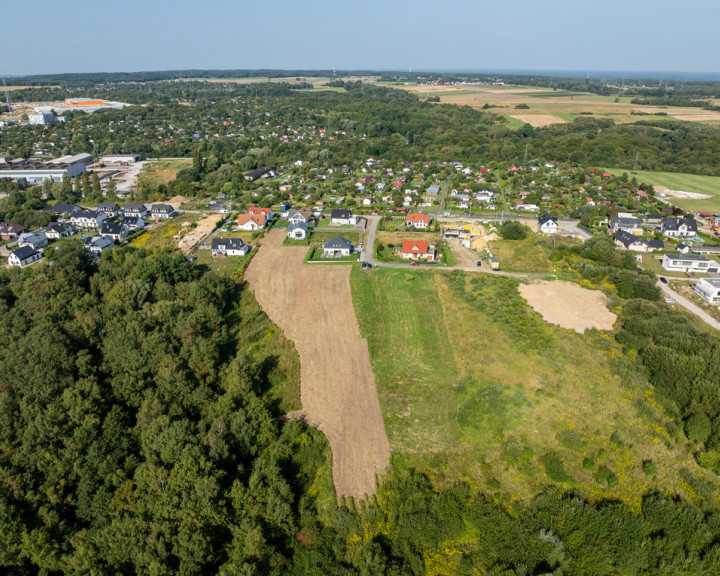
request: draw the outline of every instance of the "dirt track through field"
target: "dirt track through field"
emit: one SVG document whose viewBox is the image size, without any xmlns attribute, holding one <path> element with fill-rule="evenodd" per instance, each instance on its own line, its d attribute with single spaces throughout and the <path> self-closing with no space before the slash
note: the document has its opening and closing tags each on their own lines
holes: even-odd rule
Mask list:
<svg viewBox="0 0 720 576">
<path fill-rule="evenodd" d="M 333 457 L 333 480 L 338 497 L 362 498 L 375 493 L 376 475 L 384 473 L 389 464 L 390 449 L 381 413 L 366 340 L 361 337 L 353 306 L 349 279 L 350 267 L 346 265 L 307 265 L 302 263 L 308 247 L 282 246 L 284 231 L 277 229 L 270 232 L 263 240 L 247 271 L 246 278 L 262 308 L 295 344 L 300 355 L 301 367 L 301 398 L 305 420 L 323 430 L 329 441 Z"/>
</svg>

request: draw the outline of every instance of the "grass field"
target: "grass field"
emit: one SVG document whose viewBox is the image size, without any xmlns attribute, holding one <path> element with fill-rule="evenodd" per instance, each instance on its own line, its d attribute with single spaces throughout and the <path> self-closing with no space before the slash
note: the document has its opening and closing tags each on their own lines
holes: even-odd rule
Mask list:
<svg viewBox="0 0 720 576">
<path fill-rule="evenodd" d="M 554 269 L 553 263 L 549 260 L 546 249 L 531 236 L 524 240 L 498 240 L 489 242 L 489 248 L 493 255 L 499 259 L 501 268 L 508 271 L 535 273 L 552 273 Z"/>
<path fill-rule="evenodd" d="M 653 485 L 670 491 L 681 485 L 679 471 L 684 468 L 700 474 L 699 469 L 670 431 L 672 424 L 655 399 L 652 389 L 638 378 L 610 335 L 591 330 L 582 335 L 546 324 L 519 296 L 515 279 L 439 271 L 378 269 L 369 273 L 355 268 L 351 273 L 354 304 L 363 337 L 367 337 L 381 405 L 394 457 L 427 472 L 440 486 L 460 478 L 495 492 L 497 498 L 510 508 L 553 484 L 578 489 L 593 499 L 618 498 L 638 509 L 641 495 Z M 652 482 L 642 471 L 642 460 L 657 462 L 659 474 Z"/>
<path fill-rule="evenodd" d="M 192 166 L 192 160 L 186 159 L 172 159 L 170 160 L 160 160 L 146 163 L 143 167 L 143 169 L 139 176 L 139 182 L 144 180 L 150 184 L 156 186 L 160 184 L 166 184 L 175 179 L 176 175 L 182 169 Z"/>
<path fill-rule="evenodd" d="M 679 173 L 644 171 L 632 171 L 620 169 L 607 169 L 612 175 L 619 176 L 626 172 L 630 178 L 635 177 L 641 183 L 645 183 L 656 186 L 664 186 L 672 190 L 676 190 L 706 194 L 712 196 L 711 198 L 701 199 L 671 198 L 668 195 L 665 199 L 687 211 L 707 211 L 720 213 L 720 177 Z"/>
<path fill-rule="evenodd" d="M 704 110 L 700 108 L 691 108 L 660 106 L 648 106 L 631 104 L 628 98 L 619 98 L 586 93 L 551 90 L 545 88 L 514 86 L 479 86 L 469 90 L 467 86 L 447 86 L 395 85 L 396 88 L 406 90 L 416 94 L 421 98 L 428 96 L 439 96 L 442 103 L 452 103 L 480 108 L 489 103 L 488 112 L 508 117 L 522 123 L 528 122 L 535 126 L 542 126 L 559 122 L 571 121 L 583 113 L 591 113 L 588 117 L 610 118 L 619 123 L 633 123 L 639 120 L 658 119 L 674 119 L 703 122 L 720 122 L 720 112 Z M 516 109 L 517 104 L 527 104 L 529 109 Z M 519 124 L 512 122 L 510 128 L 516 128 Z M 643 115 L 631 114 L 642 111 Z"/>
</svg>

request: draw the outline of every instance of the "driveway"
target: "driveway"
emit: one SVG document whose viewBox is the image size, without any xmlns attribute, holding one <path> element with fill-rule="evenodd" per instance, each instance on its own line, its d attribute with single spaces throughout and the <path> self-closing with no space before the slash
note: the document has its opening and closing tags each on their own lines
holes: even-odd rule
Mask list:
<svg viewBox="0 0 720 576">
<path fill-rule="evenodd" d="M 683 296 L 682 296 L 673 290 L 666 284 L 659 282 L 657 284 L 665 295 L 671 297 L 674 302 L 685 308 L 706 323 L 715 329 L 720 331 L 720 323 L 699 307 Z"/>
</svg>

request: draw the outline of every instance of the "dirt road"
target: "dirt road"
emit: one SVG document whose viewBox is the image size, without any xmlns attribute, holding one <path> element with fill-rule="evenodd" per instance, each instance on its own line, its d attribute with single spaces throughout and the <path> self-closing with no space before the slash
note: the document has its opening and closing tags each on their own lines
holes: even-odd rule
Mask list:
<svg viewBox="0 0 720 576">
<path fill-rule="evenodd" d="M 333 480 L 338 497 L 362 498 L 375 493 L 376 475 L 384 473 L 389 465 L 390 449 L 381 413 L 366 340 L 361 337 L 352 302 L 349 278 L 350 267 L 343 265 L 302 265 L 307 247 L 282 246 L 284 231 L 276 228 L 264 238 L 245 276 L 262 308 L 295 344 L 300 355 L 301 367 L 301 398 L 305 419 L 323 431 L 328 438 L 333 456 Z"/>
</svg>

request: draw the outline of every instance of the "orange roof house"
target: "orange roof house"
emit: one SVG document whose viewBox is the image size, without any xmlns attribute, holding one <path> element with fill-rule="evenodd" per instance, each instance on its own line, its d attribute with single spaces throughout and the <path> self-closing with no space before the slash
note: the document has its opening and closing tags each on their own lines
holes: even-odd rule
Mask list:
<svg viewBox="0 0 720 576">
<path fill-rule="evenodd" d="M 431 221 L 431 217 L 425 214 L 421 213 L 411 213 L 406 216 L 406 226 L 412 226 L 416 228 L 424 228 L 428 227 Z"/>
<path fill-rule="evenodd" d="M 266 218 L 265 214 L 240 214 L 238 217 L 238 228 L 245 230 L 256 230 L 264 228 L 266 224 Z"/>
<path fill-rule="evenodd" d="M 435 251 L 434 246 L 429 245 L 428 241 L 405 240 L 402 244 L 401 253 L 401 257 L 405 259 L 417 260 L 419 259 L 431 261 L 434 261 L 435 257 Z"/>
<path fill-rule="evenodd" d="M 268 219 L 272 218 L 273 213 L 271 208 L 266 208 L 254 206 L 249 206 L 247 210 L 247 214 L 252 215 L 256 215 L 260 214 L 264 215 Z"/>
</svg>

